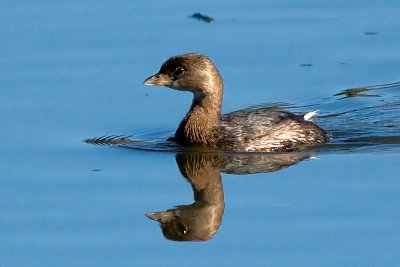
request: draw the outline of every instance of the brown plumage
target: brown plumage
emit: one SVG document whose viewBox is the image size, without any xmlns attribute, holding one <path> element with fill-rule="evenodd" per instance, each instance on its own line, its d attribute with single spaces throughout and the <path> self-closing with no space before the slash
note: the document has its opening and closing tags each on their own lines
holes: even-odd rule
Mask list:
<svg viewBox="0 0 400 267">
<path fill-rule="evenodd" d="M 328 142 L 330 138 L 326 132 L 315 124 L 298 115 L 289 112 L 273 110 L 268 108 L 254 109 L 245 109 L 221 115 L 223 88 L 223 80 L 217 69 L 208 57 L 200 54 L 191 53 L 172 57 L 163 63 L 158 73 L 144 80 L 144 85 L 162 85 L 178 90 L 189 91 L 194 94 L 193 101 L 190 109 L 177 129 L 173 140 L 185 146 L 200 146 L 239 151 L 290 151 L 308 145 L 313 145 Z"/>
</svg>

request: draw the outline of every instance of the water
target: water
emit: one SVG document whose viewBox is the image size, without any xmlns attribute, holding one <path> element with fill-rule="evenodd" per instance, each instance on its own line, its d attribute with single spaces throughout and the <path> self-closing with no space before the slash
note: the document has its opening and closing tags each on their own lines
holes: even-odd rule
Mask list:
<svg viewBox="0 0 400 267">
<path fill-rule="evenodd" d="M 113 3 L 100 2 L 3 1 L 0 5 L 0 116 L 1 128 L 0 173 L 0 261 L 2 266 L 192 265 L 327 266 L 398 266 L 400 184 L 398 180 L 400 105 L 398 30 L 400 3 L 390 0 L 377 3 L 373 1 L 305 1 L 295 4 L 284 1 L 232 1 L 179 3 L 150 1 L 139 3 L 124 1 Z M 331 143 L 302 153 L 274 154 L 221 153 L 186 150 L 163 140 L 171 135 L 190 105 L 191 95 L 163 88 L 148 88 L 141 84 L 169 56 L 191 51 L 205 53 L 211 57 L 224 76 L 225 88 L 223 113 L 247 107 L 280 107 L 293 112 L 320 111 L 314 120 L 334 137 Z M 195 239 L 208 240 L 203 242 L 178 242 L 166 240 L 157 223 L 144 215 L 170 210 L 179 205 L 182 221 L 186 213 L 213 222 L 213 227 L 205 229 L 206 224 L 196 220 L 170 222 L 169 239 L 190 229 Z M 191 17 L 195 12 L 213 18 L 209 23 Z M 196 205 L 192 194 L 197 191 L 205 192 Z M 88 139 L 105 145 L 94 145 L 83 142 Z"/>
</svg>

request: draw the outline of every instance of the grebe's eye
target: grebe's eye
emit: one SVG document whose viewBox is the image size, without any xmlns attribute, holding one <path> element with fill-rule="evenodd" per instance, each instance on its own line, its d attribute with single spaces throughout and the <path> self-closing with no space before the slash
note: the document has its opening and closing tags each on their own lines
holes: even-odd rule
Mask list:
<svg viewBox="0 0 400 267">
<path fill-rule="evenodd" d="M 179 67 L 175 70 L 174 75 L 180 75 L 184 73 L 185 71 L 186 70 L 182 67 Z"/>
</svg>

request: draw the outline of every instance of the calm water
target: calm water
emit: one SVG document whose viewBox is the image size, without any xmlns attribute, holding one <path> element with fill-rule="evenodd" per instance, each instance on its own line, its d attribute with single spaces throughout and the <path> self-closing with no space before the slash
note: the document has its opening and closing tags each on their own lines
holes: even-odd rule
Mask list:
<svg viewBox="0 0 400 267">
<path fill-rule="evenodd" d="M 1 1 L 0 6 L 0 174 L 0 266 L 7 266 L 181 266 L 350 266 L 400 266 L 400 181 L 399 177 L 400 147 L 400 31 L 400 1 L 361 1 L 304 1 L 294 4 L 288 1 L 188 1 L 184 2 L 156 1 L 141 2 L 119 1 L 111 3 L 92 1 Z M 147 88 L 141 82 L 157 70 L 162 62 L 170 56 L 192 51 L 204 53 L 212 58 L 225 79 L 224 113 L 246 107 L 277 107 L 300 113 L 319 109 L 319 115 L 314 121 L 328 130 L 333 137 L 332 143 L 301 153 L 277 154 L 254 154 L 208 153 L 185 150 L 163 141 L 171 135 L 190 105 L 191 95 L 159 87 Z M 190 17 L 194 12 L 215 18 L 209 23 Z M 158 223 L 144 215 L 164 221 L 164 235 Z M 205 242 L 178 242 L 167 240 L 172 239 L 202 240 Z"/>
</svg>

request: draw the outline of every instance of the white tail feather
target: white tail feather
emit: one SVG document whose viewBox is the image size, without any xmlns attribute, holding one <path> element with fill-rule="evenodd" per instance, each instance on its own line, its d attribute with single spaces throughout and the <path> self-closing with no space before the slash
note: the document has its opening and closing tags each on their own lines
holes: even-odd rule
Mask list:
<svg viewBox="0 0 400 267">
<path fill-rule="evenodd" d="M 307 112 L 307 113 L 303 115 L 304 120 L 308 121 L 314 116 L 318 113 L 319 110 L 317 110 L 315 111 Z"/>
</svg>

